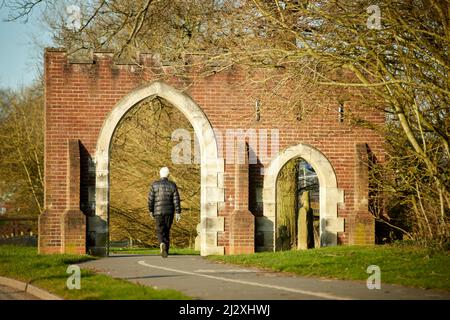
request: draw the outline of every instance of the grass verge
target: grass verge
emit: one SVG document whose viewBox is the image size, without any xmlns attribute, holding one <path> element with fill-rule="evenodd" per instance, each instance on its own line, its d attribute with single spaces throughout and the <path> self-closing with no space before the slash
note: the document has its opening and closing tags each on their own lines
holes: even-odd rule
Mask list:
<svg viewBox="0 0 450 320">
<path fill-rule="evenodd" d="M 132 283 L 121 279 L 117 279 L 88 270 L 81 269 L 81 288 L 70 290 L 66 287 L 66 282 L 70 274 L 66 273 L 68 266 L 91 260 L 96 258 L 85 255 L 39 255 L 36 248 L 11 246 L 0 246 L 0 275 L 26 282 L 46 290 L 65 299 L 88 300 L 92 299 L 109 300 L 123 299 L 124 300 L 156 300 L 171 299 L 175 300 L 190 299 L 186 295 L 174 290 L 159 290 L 150 287 Z"/>
<path fill-rule="evenodd" d="M 303 276 L 321 277 L 350 280 L 366 280 L 371 275 L 366 272 L 369 265 L 376 265 L 380 267 L 382 283 L 386 283 L 431 289 L 441 289 L 450 291 L 450 252 L 432 250 L 414 246 L 398 245 L 381 245 L 379 246 L 342 246 L 322 248 L 300 251 L 266 252 L 246 255 L 226 256 L 211 256 L 207 258 L 219 262 L 238 264 L 257 267 L 278 271 L 292 273 Z"/>
</svg>

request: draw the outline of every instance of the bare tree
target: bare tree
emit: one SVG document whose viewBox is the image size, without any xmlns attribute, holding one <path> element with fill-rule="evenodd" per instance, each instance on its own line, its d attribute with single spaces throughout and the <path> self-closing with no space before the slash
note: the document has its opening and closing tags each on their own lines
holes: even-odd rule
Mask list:
<svg viewBox="0 0 450 320">
<path fill-rule="evenodd" d="M 132 3 L 124 0 L 98 1 L 81 6 L 80 26 L 76 28 L 67 24 L 67 15 L 62 11 L 47 18 L 54 30 L 56 44 L 67 47 L 74 55 L 84 50 L 107 48 L 115 49 L 120 57 L 134 57 L 136 51 L 159 52 L 161 58 L 178 62 L 179 68 L 174 69 L 189 76 L 193 66 L 203 74 L 224 70 L 232 66 L 250 70 L 270 70 L 250 80 L 278 96 L 276 91 L 283 90 L 283 98 L 273 105 L 281 111 L 301 105 L 305 84 L 361 90 L 361 105 L 367 108 L 377 108 L 385 112 L 387 121 L 386 128 L 375 128 L 386 137 L 387 162 L 380 168 L 380 164 L 373 165 L 373 186 L 388 207 L 388 213 L 380 214 L 380 209 L 372 210 L 377 218 L 394 226 L 392 215 L 400 206 L 403 213 L 400 229 L 413 239 L 438 239 L 444 243 L 449 238 L 450 184 L 449 114 L 450 82 L 449 70 L 450 12 L 449 0 L 380 0 L 376 6 L 369 0 L 307 0 L 285 1 L 276 0 L 220 1 L 162 1 L 140 0 Z M 15 18 L 26 16 L 35 3 L 29 0 L 12 1 L 16 5 Z M 56 5 L 54 0 L 41 1 L 49 8 Z M 353 119 L 356 125 L 372 125 L 359 119 Z M 389 199 L 398 199 L 402 205 L 392 204 L 391 211 Z"/>
<path fill-rule="evenodd" d="M 44 136 L 43 126 L 44 122 L 43 91 L 41 86 L 30 88 L 17 93 L 13 92 L 1 92 L 0 107 L 0 163 L 0 178 L 2 182 L 0 186 L 0 195 L 4 201 L 10 202 L 16 210 L 24 211 L 28 214 L 40 214 L 43 210 L 43 172 Z"/>
</svg>

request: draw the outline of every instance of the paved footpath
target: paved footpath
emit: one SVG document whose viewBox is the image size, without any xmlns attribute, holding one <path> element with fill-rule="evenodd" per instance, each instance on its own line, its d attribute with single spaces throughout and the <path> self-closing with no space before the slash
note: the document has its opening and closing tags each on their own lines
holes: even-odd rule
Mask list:
<svg viewBox="0 0 450 320">
<path fill-rule="evenodd" d="M 111 276 L 154 287 L 175 289 L 195 298 L 209 300 L 229 299 L 238 300 L 246 299 L 253 300 L 271 300 L 328 299 L 450 299 L 450 293 L 436 290 L 427 290 L 402 287 L 404 286 L 381 284 L 381 290 L 368 290 L 365 281 L 347 281 L 302 277 L 252 268 L 212 262 L 198 256 L 188 256 L 174 255 L 164 259 L 156 255 L 115 255 L 110 257 L 79 264 L 83 268 L 87 268 L 96 270 Z"/>
<path fill-rule="evenodd" d="M 23 291 L 6 286 L 0 285 L 0 300 L 39 300 L 38 298 L 30 294 Z"/>
</svg>

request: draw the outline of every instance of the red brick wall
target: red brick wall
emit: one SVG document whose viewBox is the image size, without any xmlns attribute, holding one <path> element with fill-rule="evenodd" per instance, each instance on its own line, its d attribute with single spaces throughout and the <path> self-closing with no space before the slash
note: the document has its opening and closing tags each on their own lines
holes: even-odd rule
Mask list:
<svg viewBox="0 0 450 320">
<path fill-rule="evenodd" d="M 73 254 L 84 254 L 86 251 L 86 216 L 81 212 L 80 207 L 80 149 L 79 140 L 69 139 L 67 147 L 68 164 L 67 171 L 67 206 L 61 221 L 61 231 L 63 241 L 61 251 L 62 253 Z"/>
<path fill-rule="evenodd" d="M 234 205 L 233 210 L 228 219 L 230 228 L 229 237 L 229 243 L 225 245 L 225 254 L 247 254 L 254 253 L 255 249 L 255 217 L 249 210 L 249 177 L 248 154 L 246 149 L 244 156 L 240 163 L 238 153 L 235 154 L 234 175 L 234 186 L 235 190 L 234 199 Z M 235 147 L 237 148 L 238 143 L 236 140 Z"/>
<path fill-rule="evenodd" d="M 203 110 L 214 128 L 224 132 L 230 128 L 279 129 L 280 151 L 288 146 L 302 143 L 310 145 L 321 151 L 328 158 L 335 170 L 339 187 L 345 191 L 345 202 L 338 210 L 339 217 L 346 218 L 345 232 L 339 234 L 339 243 L 351 243 L 349 236 L 354 230 L 354 217 L 355 145 L 366 142 L 375 156 L 382 160 L 382 139 L 373 131 L 350 125 L 348 121 L 339 122 L 337 110 L 341 96 L 347 96 L 346 108 L 368 120 L 383 124 L 384 118 L 382 113 L 359 107 L 356 96 L 351 90 L 330 88 L 308 93 L 304 102 L 313 111 L 298 121 L 296 111 L 279 112 L 273 108 L 273 103 L 261 92 L 241 85 L 242 75 L 232 69 L 194 82 L 167 77 L 171 67 L 153 68 L 149 67 L 142 69 L 134 65 L 115 65 L 110 54 L 94 54 L 94 63 L 69 63 L 65 51 L 47 50 L 45 54 L 45 102 L 46 118 L 45 149 L 45 199 L 46 213 L 41 217 L 40 244 L 41 252 L 59 252 L 61 247 L 61 216 L 67 206 L 67 140 L 78 139 L 81 145 L 81 175 L 82 179 L 81 202 L 86 196 L 86 190 L 94 181 L 87 172 L 87 159 L 94 156 L 98 134 L 105 118 L 119 100 L 139 86 L 162 77 L 172 86 L 182 89 L 189 83 L 186 92 Z M 263 184 L 263 177 L 260 173 L 261 164 L 250 165 L 250 211 L 256 216 L 262 216 L 262 211 L 255 209 L 255 188 Z M 232 209 L 227 201 L 226 207 L 218 214 L 225 217 L 225 232 L 219 235 L 219 245 L 229 249 L 229 219 Z M 225 162 L 225 199 L 234 194 L 234 165 Z M 255 121 L 255 99 L 261 99 L 261 121 Z M 148 56 L 141 56 L 141 62 L 146 65 L 149 61 Z M 94 213 L 82 208 L 88 216 Z M 166 72 L 161 76 L 155 74 L 161 71 Z"/>
</svg>

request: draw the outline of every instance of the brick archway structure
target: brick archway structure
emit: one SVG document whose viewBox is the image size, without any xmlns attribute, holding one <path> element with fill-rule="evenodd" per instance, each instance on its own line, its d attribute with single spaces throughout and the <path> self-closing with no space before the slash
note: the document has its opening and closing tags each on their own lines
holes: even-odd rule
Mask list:
<svg viewBox="0 0 450 320">
<path fill-rule="evenodd" d="M 127 64 L 115 62 L 113 53 L 97 52 L 89 60 L 73 61 L 63 49 L 47 49 L 45 53 L 45 130 L 44 211 L 39 218 L 39 253 L 88 253 L 104 255 L 107 236 L 109 143 L 116 125 L 128 109 L 143 99 L 152 96 L 160 96 L 179 109 L 189 119 L 200 141 L 201 155 L 201 222 L 198 228 L 200 234 L 202 255 L 246 253 L 273 249 L 274 182 L 281 163 L 295 156 L 301 156 L 311 163 L 322 176 L 321 210 L 326 207 L 323 212 L 322 236 L 324 245 L 374 243 L 374 221 L 368 211 L 368 156 L 383 160 L 383 140 L 373 129 L 354 126 L 337 111 L 343 108 L 367 121 L 381 126 L 385 120 L 381 111 L 367 109 L 359 105 L 357 88 L 347 88 L 311 91 L 306 94 L 304 104 L 316 109 L 304 119 L 293 109 L 282 114 L 275 108 L 270 108 L 271 98 L 263 95 L 263 90 L 244 85 L 245 76 L 235 67 L 206 77 L 176 78 L 173 67 L 157 62 L 151 54 L 140 54 L 137 63 Z M 245 163 L 236 163 L 223 151 L 235 142 L 228 134 L 229 130 L 235 133 L 240 130 L 246 132 L 252 159 L 258 161 L 249 163 L 247 154 Z"/>
<path fill-rule="evenodd" d="M 110 148 L 113 135 L 122 117 L 132 108 L 144 99 L 157 96 L 163 98 L 179 110 L 186 117 L 193 127 L 199 142 L 200 152 L 201 195 L 200 212 L 200 250 L 202 255 L 217 254 L 223 254 L 223 247 L 217 246 L 217 232 L 223 232 L 224 224 L 223 217 L 217 217 L 219 207 L 224 201 L 223 183 L 224 163 L 224 159 L 218 157 L 218 149 L 215 135 L 212 126 L 202 109 L 188 96 L 161 81 L 156 81 L 134 90 L 118 102 L 106 118 L 100 132 L 96 148 L 95 160 L 96 166 L 96 185 L 95 196 L 96 202 L 95 215 L 88 227 L 88 232 L 92 232 L 95 237 L 95 247 L 90 248 L 91 252 L 97 255 L 105 255 L 107 248 L 108 224 L 109 196 L 109 174 Z"/>
<path fill-rule="evenodd" d="M 279 173 L 284 166 L 292 159 L 301 158 L 311 164 L 317 174 L 319 182 L 320 222 L 320 246 L 332 246 L 337 244 L 337 232 L 344 232 L 344 219 L 338 217 L 337 211 L 338 205 L 344 203 L 344 190 L 337 187 L 337 181 L 334 169 L 328 159 L 318 150 L 310 146 L 303 144 L 298 144 L 287 148 L 276 155 L 269 165 L 265 173 L 263 194 L 264 208 L 264 214 L 266 226 L 266 230 L 272 229 L 271 234 L 266 237 L 269 241 L 273 236 L 273 248 L 275 248 L 276 214 L 276 184 Z M 269 242 L 266 246 L 270 246 Z"/>
</svg>

